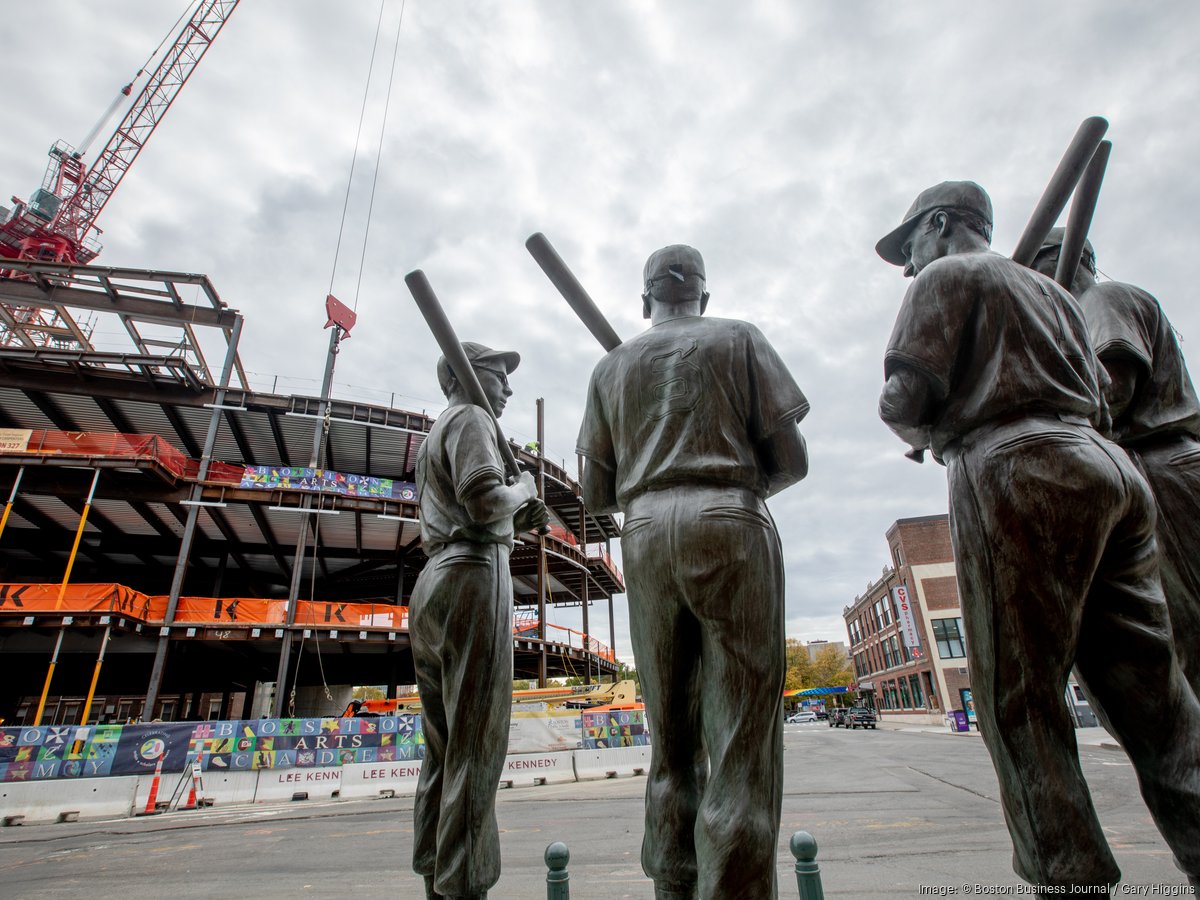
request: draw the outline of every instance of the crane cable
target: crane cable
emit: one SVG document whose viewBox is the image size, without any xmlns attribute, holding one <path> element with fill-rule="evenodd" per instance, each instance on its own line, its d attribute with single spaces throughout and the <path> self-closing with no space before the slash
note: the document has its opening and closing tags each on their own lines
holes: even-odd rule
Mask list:
<svg viewBox="0 0 1200 900">
<path fill-rule="evenodd" d="M 315 593 L 316 573 L 318 565 L 318 550 L 320 538 L 320 513 L 323 508 L 324 496 L 318 492 L 318 513 L 313 524 L 314 537 L 312 551 L 312 567 L 310 575 L 309 602 L 315 602 Z M 288 694 L 288 705 L 289 717 L 295 717 L 295 706 L 300 670 L 303 659 L 303 650 L 308 631 L 307 628 L 302 634 L 297 654 L 297 661 L 290 690 Z M 332 703 L 333 697 L 323 668 L 319 632 L 314 619 L 312 632 L 322 686 L 326 700 Z"/>
<path fill-rule="evenodd" d="M 139 69 L 134 78 L 136 80 L 150 64 L 186 16 L 190 18 L 189 14 L 194 6 L 198 9 L 202 0 L 189 0 L 187 6 L 164 36 L 158 45 Z"/>
<path fill-rule="evenodd" d="M 368 208 L 357 282 L 352 309 L 356 311 L 365 263 L 365 256 L 370 229 L 377 182 L 379 172 L 392 88 L 394 84 L 394 76 L 399 44 L 400 31 L 403 23 L 406 0 L 402 0 L 400 13 L 397 25 L 387 91 L 380 130 L 374 171 Z"/>
<path fill-rule="evenodd" d="M 99 133 L 125 99 L 132 95 L 133 86 L 146 70 L 176 29 L 193 8 L 203 0 L 189 0 L 188 4 L 172 26 L 168 30 L 158 45 L 139 68 L 131 80 L 120 90 L 107 109 L 100 117 L 81 143 L 76 153 L 80 157 L 84 157 Z"/>
<path fill-rule="evenodd" d="M 349 203 L 358 150 L 361 139 L 374 64 L 382 27 L 382 21 L 386 0 L 381 0 L 367 78 L 364 92 L 354 150 L 346 190 L 331 274 L 329 293 L 332 294 Z M 386 126 L 387 106 L 385 104 L 384 119 L 381 129 L 375 164 L 375 171 L 367 220 L 367 234 L 369 234 L 371 213 L 382 150 L 384 131 Z M 401 26 L 403 22 L 405 0 L 402 0 L 400 16 L 397 26 L 391 71 L 387 95 L 387 104 L 390 104 L 390 99 Z M 361 264 L 352 308 L 356 311 L 362 272 Z M 363 247 L 363 258 L 365 261 L 366 234 L 364 234 Z"/>
<path fill-rule="evenodd" d="M 381 0 L 364 91 L 353 154 L 349 172 L 333 262 L 328 293 L 332 295 L 355 170 L 376 55 L 378 49 L 386 0 Z M 388 112 L 406 0 L 402 0 L 400 14 L 397 25 L 385 105 L 377 150 L 360 265 L 353 304 L 356 311 L 369 232 Z M 319 539 L 319 519 L 314 525 L 313 564 L 310 580 L 310 601 L 314 600 Z M 323 667 L 319 638 L 314 628 L 315 647 L 321 680 L 327 701 L 332 698 Z M 294 714 L 300 666 L 298 661 L 288 699 L 289 711 Z M 320 425 L 328 435 L 330 426 L 328 407 L 324 422 Z M 302 636 L 299 654 L 302 658 L 304 640 Z"/>
</svg>

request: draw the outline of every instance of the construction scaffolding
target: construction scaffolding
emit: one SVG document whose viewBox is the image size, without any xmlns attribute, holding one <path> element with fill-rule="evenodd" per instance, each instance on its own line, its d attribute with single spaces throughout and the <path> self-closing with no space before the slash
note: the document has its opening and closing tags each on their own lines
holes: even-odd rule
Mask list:
<svg viewBox="0 0 1200 900">
<path fill-rule="evenodd" d="M 412 683 L 404 608 L 423 564 L 414 471 L 417 453 L 434 420 L 423 414 L 346 399 L 255 392 L 247 383 L 237 350 L 242 317 L 226 306 L 205 276 L 14 262 L 24 271 L 21 279 L 0 279 L 0 304 L 31 306 L 117 322 L 128 339 L 124 347 L 34 347 L 21 340 L 0 348 L 0 497 L 7 498 L 0 538 L 0 651 L 11 677 L 0 686 L 0 717 L 13 718 L 22 703 L 45 692 L 46 660 L 55 661 L 51 697 L 81 697 L 99 672 L 98 696 L 137 693 L 176 698 L 202 691 L 249 696 L 275 679 L 285 635 L 295 636 L 287 685 Z M 542 617 L 514 632 L 514 659 L 519 676 L 616 673 L 610 600 L 624 589 L 607 544 L 620 533 L 615 520 L 586 510 L 577 482 L 550 461 L 514 447 L 525 464 L 545 470 L 545 497 L 554 525 L 544 540 L 520 539 L 512 555 L 516 608 L 528 611 L 544 595 L 553 604 L 610 603 L 607 644 L 589 632 L 555 628 Z M 71 604 L 80 585 L 126 585 L 85 610 Z M 329 428 L 317 466 L 308 466 L 315 420 L 328 413 Z M 304 586 L 291 625 L 278 614 L 297 575 Z M 155 690 L 149 660 L 161 646 L 169 649 Z M 309 549 L 295 569 L 292 548 L 304 530 Z M 220 372 L 206 360 L 222 357 Z"/>
</svg>

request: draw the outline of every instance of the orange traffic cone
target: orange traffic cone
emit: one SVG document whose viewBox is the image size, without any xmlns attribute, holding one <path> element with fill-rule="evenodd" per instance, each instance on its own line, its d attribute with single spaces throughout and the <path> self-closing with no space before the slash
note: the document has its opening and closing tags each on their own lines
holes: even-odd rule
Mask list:
<svg viewBox="0 0 1200 900">
<path fill-rule="evenodd" d="M 184 805 L 177 808 L 181 810 L 195 810 L 197 802 L 197 795 L 196 784 L 197 780 L 194 776 L 191 781 L 191 785 L 187 799 Z"/>
<path fill-rule="evenodd" d="M 202 787 L 201 775 L 200 775 L 204 752 L 203 745 L 198 749 L 197 758 L 192 762 L 191 779 L 191 784 L 188 796 L 186 802 L 177 809 L 184 810 L 193 810 L 197 808 L 199 804 L 197 797 L 197 791 L 198 787 Z"/>
<path fill-rule="evenodd" d="M 140 816 L 157 814 L 161 811 L 157 808 L 157 799 L 159 788 L 164 754 L 159 759 L 156 765 L 154 776 L 152 780 L 146 806 L 144 810 L 136 815 Z"/>
</svg>

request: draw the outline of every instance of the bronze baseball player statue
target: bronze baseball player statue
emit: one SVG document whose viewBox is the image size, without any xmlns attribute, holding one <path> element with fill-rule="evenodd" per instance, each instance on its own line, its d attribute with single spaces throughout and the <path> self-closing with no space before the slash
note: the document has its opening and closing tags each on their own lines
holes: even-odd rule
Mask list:
<svg viewBox="0 0 1200 900">
<path fill-rule="evenodd" d="M 1113 281 L 1097 283 L 1095 256 L 1089 241 L 1085 248 L 1071 291 L 1079 300 L 1094 348 L 1110 377 L 1106 395 L 1112 420 L 1112 437 L 1123 447 L 1150 484 L 1158 509 L 1156 532 L 1160 550 L 1160 572 L 1170 617 L 1177 659 L 1194 690 L 1200 695 L 1200 404 L 1172 326 L 1154 296 L 1135 286 Z M 1043 275 L 1057 266 L 1064 230 L 1053 229 L 1033 263 Z"/>
<path fill-rule="evenodd" d="M 780 542 L 764 500 L 806 476 L 807 450 L 796 424 L 810 407 L 777 354 L 755 325 L 703 316 L 708 300 L 703 260 L 693 248 L 676 244 L 652 253 L 644 269 L 643 311 L 651 328 L 607 353 L 593 372 L 577 448 L 586 460 L 583 483 L 585 501 L 596 512 L 624 511 L 622 543 L 633 645 L 649 719 L 656 724 L 646 796 L 642 863 L 659 899 L 776 897 L 776 850 L 782 791 L 782 734 L 779 707 L 784 678 L 784 581 Z"/>
<path fill-rule="evenodd" d="M 437 364 L 438 381 L 450 405 L 438 418 L 419 451 L 416 470 L 423 548 L 429 560 L 418 578 L 410 603 L 410 631 L 426 747 L 414 808 L 414 871 L 424 876 L 427 898 L 483 898 L 500 877 L 500 854 L 494 800 L 508 745 L 512 683 L 512 586 L 508 560 L 515 534 L 534 529 L 549 520 L 528 472 L 508 486 L 494 421 L 487 411 L 471 403 L 463 385 L 443 356 Z M 507 377 L 518 366 L 520 355 L 466 342 L 461 345 L 497 418 L 512 394 Z"/>
<path fill-rule="evenodd" d="M 1095 430 L 1102 416 L 1098 366 L 1081 312 L 1072 297 L 1047 278 L 989 250 L 993 211 L 987 194 L 973 182 L 945 182 L 921 193 L 898 227 L 876 244 L 879 255 L 916 278 L 904 298 L 886 353 L 880 416 L 913 449 L 929 447 L 948 469 L 952 537 L 961 590 L 969 661 L 980 731 L 995 765 L 1018 875 L 1034 884 L 1057 888 L 1113 886 L 1120 878 L 1083 778 L 1063 690 L 1072 665 L 1137 769 L 1143 797 L 1178 863 L 1195 885 L 1200 875 L 1200 706 L 1172 655 L 1166 607 L 1158 577 L 1153 502 L 1149 488 L 1125 453 Z"/>
</svg>

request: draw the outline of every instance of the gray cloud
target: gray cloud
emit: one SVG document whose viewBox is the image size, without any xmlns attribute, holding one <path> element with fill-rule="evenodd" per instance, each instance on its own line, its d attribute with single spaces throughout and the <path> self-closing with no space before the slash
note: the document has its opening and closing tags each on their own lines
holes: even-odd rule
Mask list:
<svg viewBox="0 0 1200 900">
<path fill-rule="evenodd" d="M 623 335 L 640 331 L 640 274 L 645 255 L 664 242 L 692 241 L 707 257 L 713 314 L 755 320 L 779 348 L 814 404 L 804 428 L 814 457 L 810 479 L 771 502 L 788 555 L 788 631 L 804 638 L 844 638 L 841 611 L 887 561 L 883 532 L 898 517 L 946 511 L 943 471 L 910 463 L 875 414 L 883 350 L 906 282 L 872 250 L 921 188 L 946 178 L 974 178 L 993 193 L 997 250 L 1008 252 L 1081 118 L 1108 115 L 1115 148 L 1092 235 L 1103 271 L 1156 292 L 1190 348 L 1200 331 L 1188 264 L 1197 240 L 1199 129 L 1190 113 L 1200 92 L 1195 46 L 1200 9 L 1185 0 L 1139 7 L 1112 0 L 964 5 L 941 0 L 896 3 L 581 2 L 447 2 L 407 5 L 358 308 L 361 325 L 338 359 L 338 388 L 428 409 L 438 404 L 434 347 L 401 282 L 405 271 L 423 267 L 463 333 L 523 352 L 505 425 L 520 440 L 534 435 L 533 399 L 546 398 L 548 451 L 574 468 L 573 446 L 587 377 L 601 353 L 522 249 L 535 229 L 547 233 Z M 105 213 L 105 263 L 207 272 L 226 300 L 249 316 L 243 353 L 248 369 L 317 389 L 326 345 L 322 316 L 378 6 L 299 0 L 242 3 Z M 10 92 L 0 159 L 7 192 L 27 195 L 40 181 L 47 145 L 86 130 L 174 18 L 151 0 L 113 0 L 55 17 L 55 56 L 70 66 L 46 66 L 43 9 L 25 5 L 7 11 L 0 70 L 9 85 L 38 76 L 38 93 Z M 398 2 L 389 0 L 334 292 L 352 302 Z M 622 605 L 617 646 L 630 654 Z"/>
</svg>

